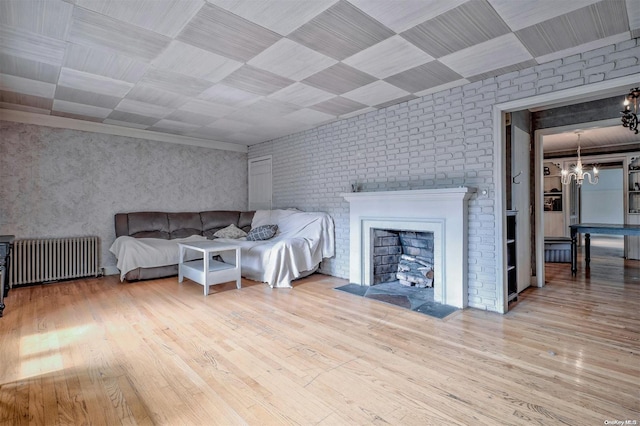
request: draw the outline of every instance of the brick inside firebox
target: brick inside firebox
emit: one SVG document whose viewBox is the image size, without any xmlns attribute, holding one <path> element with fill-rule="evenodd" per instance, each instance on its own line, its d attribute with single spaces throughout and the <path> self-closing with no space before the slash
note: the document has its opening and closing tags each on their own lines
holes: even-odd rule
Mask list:
<svg viewBox="0 0 640 426">
<path fill-rule="evenodd" d="M 417 256 L 428 259 L 433 263 L 434 257 L 434 234 L 431 232 L 421 232 L 405 231 L 374 229 L 373 250 L 373 267 L 374 271 L 373 280 L 374 285 L 388 282 L 397 281 L 396 274 L 398 270 L 398 263 L 402 254 L 413 256 Z"/>
</svg>

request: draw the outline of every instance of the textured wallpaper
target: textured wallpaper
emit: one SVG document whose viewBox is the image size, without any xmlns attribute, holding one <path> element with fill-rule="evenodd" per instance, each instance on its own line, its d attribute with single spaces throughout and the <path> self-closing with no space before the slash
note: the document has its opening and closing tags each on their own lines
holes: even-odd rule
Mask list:
<svg viewBox="0 0 640 426">
<path fill-rule="evenodd" d="M 14 234 L 18 238 L 58 237 L 96 235 L 101 239 L 101 266 L 114 267 L 117 259 L 107 250 L 115 239 L 114 213 L 149 210 L 162 211 L 242 210 L 247 209 L 247 154 L 118 136 L 0 121 L 0 234 Z"/>
</svg>

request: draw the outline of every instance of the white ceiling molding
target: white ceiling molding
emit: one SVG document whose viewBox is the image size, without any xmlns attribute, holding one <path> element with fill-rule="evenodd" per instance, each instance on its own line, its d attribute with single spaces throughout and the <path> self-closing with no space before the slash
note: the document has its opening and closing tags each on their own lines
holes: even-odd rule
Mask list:
<svg viewBox="0 0 640 426">
<path fill-rule="evenodd" d="M 31 113 L 27 112 L 3 109 L 0 109 L 0 120 L 60 128 L 115 135 L 170 143 L 188 145 L 221 150 L 247 153 L 248 149 L 246 145 L 207 140 L 184 136 L 113 125 L 73 119 L 63 117 Z"/>
</svg>

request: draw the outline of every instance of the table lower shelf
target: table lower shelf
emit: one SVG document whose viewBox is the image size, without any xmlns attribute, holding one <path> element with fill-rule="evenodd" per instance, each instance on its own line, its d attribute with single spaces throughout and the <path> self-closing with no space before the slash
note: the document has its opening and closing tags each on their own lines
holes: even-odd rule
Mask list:
<svg viewBox="0 0 640 426">
<path fill-rule="evenodd" d="M 236 265 L 230 264 L 211 259 L 213 260 L 209 260 L 209 272 L 213 272 L 218 271 L 229 269 L 236 269 Z M 196 260 L 189 261 L 181 264 L 182 267 L 188 269 L 192 269 L 197 272 L 204 272 L 204 259 L 198 259 Z"/>
<path fill-rule="evenodd" d="M 204 263 L 203 259 L 199 259 L 179 264 L 179 283 L 185 277 L 202 285 L 205 287 L 205 294 L 208 294 L 209 286 L 223 283 L 231 281 L 236 281 L 237 289 L 241 288 L 241 274 L 239 265 L 229 264 L 211 259 L 209 261 L 208 270 L 205 274 L 204 267 Z"/>
</svg>

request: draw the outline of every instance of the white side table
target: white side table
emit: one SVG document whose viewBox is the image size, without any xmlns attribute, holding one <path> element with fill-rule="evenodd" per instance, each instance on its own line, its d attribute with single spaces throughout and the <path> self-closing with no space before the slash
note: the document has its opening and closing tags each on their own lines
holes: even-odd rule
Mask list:
<svg viewBox="0 0 640 426">
<path fill-rule="evenodd" d="M 204 295 L 209 295 L 209 286 L 236 280 L 237 289 L 241 289 L 241 259 L 240 246 L 236 244 L 211 241 L 198 241 L 189 243 L 179 243 L 179 275 L 178 280 L 180 284 L 184 277 L 188 278 L 204 286 Z M 217 261 L 212 259 L 213 255 L 226 251 L 235 251 L 235 264 L 228 263 Z M 187 250 L 197 251 L 203 253 L 203 259 L 184 262 L 184 257 Z"/>
</svg>

